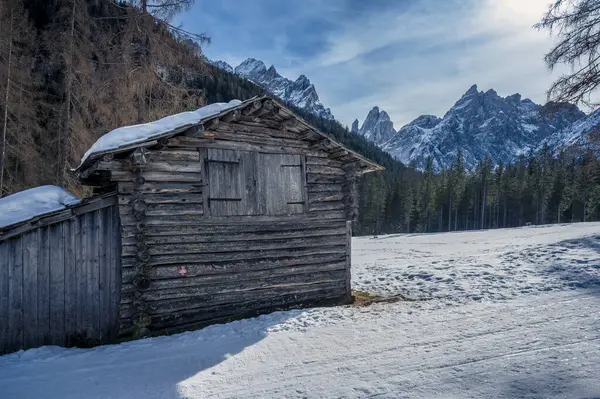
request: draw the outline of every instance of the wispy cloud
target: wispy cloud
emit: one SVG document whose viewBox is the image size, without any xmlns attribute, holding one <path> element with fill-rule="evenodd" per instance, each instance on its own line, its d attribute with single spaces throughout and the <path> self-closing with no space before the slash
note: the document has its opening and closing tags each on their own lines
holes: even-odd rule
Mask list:
<svg viewBox="0 0 600 399">
<path fill-rule="evenodd" d="M 493 88 L 503 96 L 517 92 L 538 102 L 544 102 L 546 90 L 554 77 L 544 66 L 543 57 L 552 44 L 546 32 L 538 32 L 532 28 L 545 11 L 548 0 L 410 0 L 399 2 L 380 0 L 367 2 L 355 0 L 323 1 L 312 0 L 294 1 L 260 0 L 249 2 L 226 0 L 216 2 L 203 0 L 198 3 L 194 11 L 183 18 L 186 28 L 208 32 L 214 43 L 205 50 L 212 59 L 223 59 L 235 65 L 250 56 L 275 65 L 282 74 L 294 79 L 300 74 L 306 74 L 316 86 L 323 103 L 331 108 L 338 119 L 348 125 L 357 117 L 361 120 L 372 106 L 377 105 L 388 112 L 398 127 L 422 114 L 442 115 L 473 83 L 483 89 Z"/>
</svg>

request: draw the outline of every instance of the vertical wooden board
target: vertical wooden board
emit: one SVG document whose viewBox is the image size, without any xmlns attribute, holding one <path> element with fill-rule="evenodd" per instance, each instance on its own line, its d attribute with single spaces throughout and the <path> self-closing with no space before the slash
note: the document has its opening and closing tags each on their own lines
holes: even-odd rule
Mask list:
<svg viewBox="0 0 600 399">
<path fill-rule="evenodd" d="M 243 189 L 242 194 L 242 203 L 241 201 L 242 213 L 245 215 L 259 215 L 260 213 L 258 197 L 257 176 L 257 152 L 241 152 L 240 154 L 242 173 L 243 173 L 242 180 Z"/>
<path fill-rule="evenodd" d="M 303 184 L 303 167 L 300 155 L 284 155 L 282 161 L 283 181 L 287 183 L 283 185 L 284 193 L 285 191 L 284 197 L 286 198 L 288 205 L 288 213 L 292 214 L 297 213 L 303 213 L 304 209 L 304 200 L 305 202 Z"/>
<path fill-rule="evenodd" d="M 209 148 L 207 151 L 208 161 L 206 165 L 209 189 L 208 204 L 211 216 L 223 216 L 238 215 L 242 214 L 242 172 L 239 151 Z"/>
<path fill-rule="evenodd" d="M 230 198 L 239 199 L 239 201 L 225 201 L 221 204 L 225 207 L 225 215 L 237 215 L 241 214 L 242 184 L 241 178 L 242 174 L 241 165 L 239 164 L 223 164 L 224 167 L 221 170 L 223 174 L 221 178 L 221 187 L 225 187 L 226 191 L 224 194 L 224 198 Z M 238 159 L 231 159 L 231 162 L 240 161 L 238 156 L 234 157 Z"/>
<path fill-rule="evenodd" d="M 23 287 L 24 280 L 23 271 L 23 237 L 10 240 L 8 263 L 9 277 L 9 319 L 8 324 L 9 328 L 8 337 L 6 348 L 7 352 L 11 352 L 23 348 L 23 332 L 24 328 L 23 323 Z"/>
<path fill-rule="evenodd" d="M 114 268 L 115 272 L 115 294 L 113 295 L 116 323 L 115 339 L 116 339 L 120 325 L 120 311 L 122 283 L 123 276 L 122 269 L 122 254 L 121 233 L 122 229 L 118 212 L 114 212 L 113 215 L 113 227 L 119 234 L 115 235 L 115 241 L 113 244 L 113 256 L 115 264 Z"/>
<path fill-rule="evenodd" d="M 38 277 L 37 282 L 38 292 L 37 297 L 38 303 L 37 307 L 38 311 L 38 345 L 48 344 L 50 340 L 50 255 L 50 226 L 39 229 L 38 240 L 39 253 L 38 258 Z"/>
<path fill-rule="evenodd" d="M 38 242 L 38 238 L 40 234 L 40 228 L 27 233 L 22 236 L 22 262 L 23 284 L 23 344 L 25 348 L 30 348 L 38 346 L 41 326 L 38 326 L 38 297 L 39 289 L 38 284 L 39 272 L 38 267 L 39 263 L 38 256 L 38 245 L 41 246 Z"/>
<path fill-rule="evenodd" d="M 306 161 L 307 157 L 305 156 L 300 156 L 300 161 L 302 166 L 301 169 L 301 184 L 302 196 L 304 204 L 303 208 L 303 212 L 307 210 L 308 206 L 308 193 L 306 177 L 307 170 L 306 167 Z"/>
<path fill-rule="evenodd" d="M 65 234 L 64 232 L 68 225 L 68 220 L 50 227 L 50 307 L 49 320 L 51 337 L 50 342 L 53 345 L 65 345 L 65 327 Z"/>
<path fill-rule="evenodd" d="M 99 334 L 100 338 L 103 342 L 107 342 L 109 323 L 108 319 L 109 311 L 109 294 L 108 271 L 109 267 L 107 253 L 106 249 L 110 242 L 109 234 L 110 232 L 107 228 L 107 219 L 106 215 L 110 213 L 110 208 L 105 208 L 98 211 L 98 221 L 99 225 L 98 242 L 98 252 L 99 262 L 98 260 L 99 272 Z"/>
<path fill-rule="evenodd" d="M 7 351 L 9 327 L 9 269 L 10 265 L 9 258 L 11 254 L 10 249 L 10 240 L 0 241 L 0 354 L 6 353 Z"/>
<path fill-rule="evenodd" d="M 286 214 L 303 213 L 305 209 L 305 194 L 302 159 L 300 155 L 286 154 L 261 154 L 260 158 L 259 167 L 264 173 L 261 177 L 261 182 L 264 186 L 263 193 L 265 197 L 266 209 L 266 215 L 279 215 Z"/>
<path fill-rule="evenodd" d="M 88 311 L 87 302 L 87 262 L 86 262 L 88 238 L 89 224 L 88 225 L 89 214 L 83 214 L 78 217 L 75 234 L 76 238 L 75 251 L 76 249 L 77 289 L 77 327 L 75 333 L 80 334 L 85 334 L 87 327 L 87 315 Z"/>
<path fill-rule="evenodd" d="M 120 290 L 117 290 L 118 267 L 120 270 L 120 257 L 118 257 L 120 245 L 120 236 L 121 232 L 119 227 L 118 218 L 118 207 L 111 207 L 106 210 L 106 224 L 107 244 L 106 248 L 107 254 L 107 288 L 108 306 L 107 310 L 108 314 L 108 335 L 110 341 L 115 340 L 118 332 L 118 305 L 120 302 Z"/>
<path fill-rule="evenodd" d="M 243 188 L 243 173 L 240 154 L 238 151 L 229 151 L 223 154 L 224 159 L 230 162 L 238 162 L 238 164 L 225 164 L 226 166 L 223 178 L 226 187 L 232 198 L 239 198 L 241 201 L 225 201 L 227 215 L 237 215 L 244 214 L 241 204 Z M 221 150 L 224 152 L 227 150 Z M 226 196 L 228 199 L 229 195 Z"/>
<path fill-rule="evenodd" d="M 208 175 L 208 148 L 198 148 L 199 158 L 201 163 L 203 187 L 202 186 L 203 210 L 203 215 L 211 215 L 208 200 L 210 196 L 210 191 Z"/>
<path fill-rule="evenodd" d="M 346 239 L 347 243 L 346 248 L 346 299 L 350 302 L 352 294 L 351 291 L 351 265 L 352 231 L 352 222 L 347 220 L 346 225 Z"/>
<path fill-rule="evenodd" d="M 90 230 L 88 235 L 87 260 L 88 273 L 87 278 L 88 304 L 88 316 L 90 337 L 94 339 L 99 339 L 100 332 L 99 297 L 99 221 L 99 216 L 100 210 L 89 213 L 90 224 Z"/>
<path fill-rule="evenodd" d="M 255 153 L 256 175 L 257 198 L 258 210 L 258 215 L 266 215 L 266 210 L 266 172 L 264 169 L 264 165 L 263 154 L 259 153 Z"/>
<path fill-rule="evenodd" d="M 70 345 L 69 337 L 76 333 L 77 329 L 77 310 L 78 306 L 77 302 L 78 298 L 77 293 L 78 286 L 77 273 L 78 273 L 77 266 L 76 249 L 78 242 L 78 235 L 79 218 L 74 218 L 64 223 L 64 279 L 65 289 L 64 298 L 65 304 L 65 335 L 66 345 Z"/>
<path fill-rule="evenodd" d="M 259 167 L 263 169 L 263 181 L 266 207 L 265 212 L 268 215 L 277 215 L 287 213 L 287 201 L 284 196 L 285 190 L 285 181 L 281 166 L 282 157 L 278 154 L 261 154 L 261 161 Z"/>
</svg>

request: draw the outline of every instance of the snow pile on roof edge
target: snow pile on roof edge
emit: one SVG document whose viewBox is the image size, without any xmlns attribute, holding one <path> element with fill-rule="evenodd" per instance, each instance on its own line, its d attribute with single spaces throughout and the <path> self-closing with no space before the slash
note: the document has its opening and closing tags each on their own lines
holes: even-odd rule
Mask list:
<svg viewBox="0 0 600 399">
<path fill-rule="evenodd" d="M 168 116 L 159 120 L 143 124 L 134 125 L 118 128 L 107 133 L 100 137 L 84 155 L 81 160 L 80 166 L 85 162 L 88 157 L 95 153 L 113 150 L 123 146 L 146 141 L 184 126 L 200 123 L 204 119 L 220 113 L 228 109 L 233 108 L 242 103 L 240 100 L 232 100 L 227 103 L 215 103 L 205 106 L 194 111 L 190 111 Z"/>
<path fill-rule="evenodd" d="M 65 190 L 56 186 L 46 185 L 25 190 L 0 199 L 0 228 L 16 224 L 46 213 L 62 210 L 71 205 L 78 204 L 80 200 Z"/>
</svg>

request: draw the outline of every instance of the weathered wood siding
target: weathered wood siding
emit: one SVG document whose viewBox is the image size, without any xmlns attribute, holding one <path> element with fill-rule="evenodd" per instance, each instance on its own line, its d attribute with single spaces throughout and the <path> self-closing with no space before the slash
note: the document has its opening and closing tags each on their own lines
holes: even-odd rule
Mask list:
<svg viewBox="0 0 600 399">
<path fill-rule="evenodd" d="M 132 157 L 103 161 L 99 167 L 111 171 L 111 180 L 118 183 L 119 209 L 122 226 L 122 291 L 120 303 L 120 335 L 178 331 L 298 304 L 339 303 L 350 299 L 347 173 L 342 164 L 322 149 L 310 148 L 310 143 L 299 139 L 296 133 L 273 129 L 259 123 L 221 123 L 215 128 L 201 133 L 209 137 L 184 135 L 171 138 L 159 149 L 149 149 L 141 163 Z"/>
<path fill-rule="evenodd" d="M 347 292 L 346 269 L 346 222 L 316 221 L 306 223 L 299 220 L 285 222 L 262 222 L 231 225 L 214 225 L 189 222 L 184 226 L 169 224 L 148 226 L 146 233 L 148 250 L 151 256 L 148 262 L 149 287 L 142 291 L 141 298 L 136 298 L 134 283 L 136 258 L 135 246 L 130 238 L 135 230 L 129 225 L 124 226 L 123 288 L 121 300 L 121 332 L 126 335 L 134 330 L 133 319 L 137 311 L 136 300 L 143 300 L 147 314 L 151 316 L 151 323 L 149 327 L 152 331 L 208 323 L 254 311 L 272 310 L 280 306 L 306 302 L 315 302 L 344 298 Z"/>
<path fill-rule="evenodd" d="M 12 235 L 10 231 L 4 235 L 11 237 L 0 240 L 0 354 L 47 344 L 65 346 L 77 344 L 110 342 L 116 338 L 118 306 L 121 285 L 119 220 L 116 204 L 103 203 L 88 204 L 77 209 L 57 213 L 38 222 L 40 227 L 22 226 L 16 228 L 21 230 L 25 227 L 29 230 Z"/>
</svg>

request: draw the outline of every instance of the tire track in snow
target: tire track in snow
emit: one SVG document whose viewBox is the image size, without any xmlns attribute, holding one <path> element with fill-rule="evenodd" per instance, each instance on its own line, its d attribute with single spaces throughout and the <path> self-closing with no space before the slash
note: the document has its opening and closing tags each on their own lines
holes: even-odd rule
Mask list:
<svg viewBox="0 0 600 399">
<path fill-rule="evenodd" d="M 269 396 L 273 391 L 287 390 L 297 386 L 299 381 L 310 381 L 324 375 L 335 375 L 335 379 L 352 379 L 352 375 L 362 375 L 376 368 L 378 378 L 383 380 L 399 373 L 407 376 L 412 373 L 427 372 L 434 373 L 439 370 L 448 369 L 463 365 L 474 365 L 504 358 L 521 357 L 526 354 L 549 351 L 576 345 L 597 343 L 600 337 L 593 334 L 597 329 L 597 319 L 588 320 L 587 324 L 582 322 L 586 315 L 582 313 L 581 303 L 573 303 L 574 297 L 561 302 L 570 304 L 580 312 L 572 314 L 572 308 L 560 309 L 568 316 L 548 318 L 531 322 L 517 323 L 511 328 L 496 328 L 474 334 L 463 334 L 461 329 L 445 339 L 434 341 L 411 342 L 407 345 L 399 345 L 373 350 L 345 353 L 325 359 L 320 359 L 314 370 L 308 373 L 302 372 L 308 363 L 285 365 L 285 375 L 293 376 L 291 381 L 280 375 L 275 379 L 265 379 L 254 373 L 247 374 L 247 380 L 262 380 L 259 385 L 263 387 L 254 397 Z M 588 338 L 557 344 L 552 342 L 563 338 L 562 332 L 545 327 L 559 324 L 561 328 L 577 330 L 578 336 L 588 334 Z M 493 341 L 496 346 L 488 350 L 488 355 L 469 358 L 470 349 L 476 348 L 478 353 L 485 352 L 487 344 Z M 222 395 L 235 395 L 242 391 L 235 389 L 222 391 L 217 397 L 230 397 Z M 546 334 L 542 340 L 535 340 L 541 331 L 551 331 L 555 334 Z M 528 340 L 537 346 L 524 349 L 518 349 Z M 393 342 L 393 337 L 374 337 L 382 342 Z M 437 352 L 438 356 L 431 356 L 424 352 L 425 348 Z M 498 319 L 493 323 L 505 326 L 505 319 Z M 587 296 L 578 298 L 596 302 L 595 297 Z M 414 363 L 410 366 L 398 367 L 399 363 Z M 366 335 L 356 338 L 368 343 Z M 500 349 L 515 348 L 508 351 L 498 351 L 498 346 Z M 468 331 L 474 327 L 464 326 L 464 330 Z M 534 307 L 529 313 L 538 314 Z M 427 358 L 424 363 L 415 360 Z M 391 374 L 384 371 L 393 370 Z M 262 370 L 263 377 L 266 370 Z M 399 355 L 403 357 L 400 362 Z"/>
</svg>

